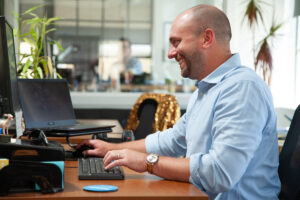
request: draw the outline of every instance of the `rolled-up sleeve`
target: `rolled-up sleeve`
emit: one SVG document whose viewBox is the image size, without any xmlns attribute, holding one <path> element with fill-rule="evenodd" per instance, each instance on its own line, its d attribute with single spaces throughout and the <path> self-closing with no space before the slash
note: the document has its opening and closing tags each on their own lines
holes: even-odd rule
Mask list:
<svg viewBox="0 0 300 200">
<path fill-rule="evenodd" d="M 172 128 L 166 130 L 161 132 L 159 131 L 155 133 L 148 135 L 145 140 L 146 152 L 151 153 L 156 153 L 162 155 L 168 156 L 177 157 L 184 155 L 185 155 L 186 151 L 185 132 L 185 119 L 186 117 L 187 116 L 183 115 Z"/>
</svg>

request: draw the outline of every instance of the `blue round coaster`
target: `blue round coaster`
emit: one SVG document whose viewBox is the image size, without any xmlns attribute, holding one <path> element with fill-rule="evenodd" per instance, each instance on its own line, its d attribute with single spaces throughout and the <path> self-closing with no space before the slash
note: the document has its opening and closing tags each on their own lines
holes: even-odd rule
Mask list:
<svg viewBox="0 0 300 200">
<path fill-rule="evenodd" d="M 87 191 L 102 192 L 108 192 L 117 191 L 118 189 L 118 187 L 117 186 L 109 185 L 88 185 L 90 186 L 86 186 L 82 188 Z"/>
</svg>

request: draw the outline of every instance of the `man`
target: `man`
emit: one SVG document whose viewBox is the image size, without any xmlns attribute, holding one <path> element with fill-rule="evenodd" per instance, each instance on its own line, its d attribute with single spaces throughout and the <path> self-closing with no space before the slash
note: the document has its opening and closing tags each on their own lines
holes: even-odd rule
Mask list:
<svg viewBox="0 0 300 200">
<path fill-rule="evenodd" d="M 135 57 L 134 58 L 131 54 L 131 43 L 128 39 L 124 38 L 120 38 L 122 49 L 122 62 L 124 66 L 124 70 L 122 73 L 122 74 L 124 77 L 125 81 L 123 82 L 128 83 L 129 83 L 132 81 L 133 75 L 140 75 L 144 72 L 142 70 L 142 65 L 140 61 Z"/>
<path fill-rule="evenodd" d="M 138 172 L 143 172 L 147 170 L 156 175 L 167 179 L 191 182 L 209 195 L 211 199 L 276 199 L 280 189 L 280 183 L 277 170 L 278 166 L 278 147 L 276 131 L 276 117 L 274 112 L 271 94 L 267 85 L 251 69 L 241 66 L 238 54 L 231 54 L 230 47 L 231 31 L 229 22 L 225 14 L 214 6 L 200 5 L 187 10 L 179 15 L 173 23 L 170 35 L 170 41 L 169 58 L 173 58 L 179 63 L 182 76 L 197 80 L 198 89 L 193 94 L 189 102 L 186 112 L 172 128 L 165 131 L 152 134 L 142 140 L 119 144 L 111 144 L 95 140 L 86 140 L 78 146 L 89 145 L 95 149 L 86 151 L 85 155 L 105 156 L 103 161 L 107 169 L 119 165 L 126 166 Z M 148 156 L 149 153 L 155 153 L 161 156 L 154 155 Z M 185 154 L 185 158 L 179 157 Z"/>
</svg>

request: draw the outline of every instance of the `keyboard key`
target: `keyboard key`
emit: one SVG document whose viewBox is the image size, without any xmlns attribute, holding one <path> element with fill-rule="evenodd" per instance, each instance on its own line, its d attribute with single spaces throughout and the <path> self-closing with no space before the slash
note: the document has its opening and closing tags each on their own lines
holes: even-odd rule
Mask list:
<svg viewBox="0 0 300 200">
<path fill-rule="evenodd" d="M 97 173 L 96 172 L 96 168 L 95 161 L 93 158 L 89 160 L 90 162 L 90 172 L 93 174 Z"/>
<path fill-rule="evenodd" d="M 88 160 L 82 160 L 81 167 L 82 165 L 82 172 L 85 173 L 89 173 L 89 164 Z"/>
<path fill-rule="evenodd" d="M 97 173 L 102 173 L 103 171 L 102 165 L 101 165 L 99 160 L 95 160 L 96 168 Z"/>
</svg>

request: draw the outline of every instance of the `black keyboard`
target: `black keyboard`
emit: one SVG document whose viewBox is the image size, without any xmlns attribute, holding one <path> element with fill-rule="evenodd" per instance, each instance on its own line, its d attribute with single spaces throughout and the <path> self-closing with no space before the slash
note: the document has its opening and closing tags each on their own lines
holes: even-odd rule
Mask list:
<svg viewBox="0 0 300 200">
<path fill-rule="evenodd" d="M 106 170 L 104 169 L 103 158 L 95 157 L 88 157 L 86 158 L 78 158 L 78 178 L 81 180 L 123 180 L 124 178 L 124 173 L 122 169 L 118 166 L 110 169 L 111 170 Z"/>
</svg>

